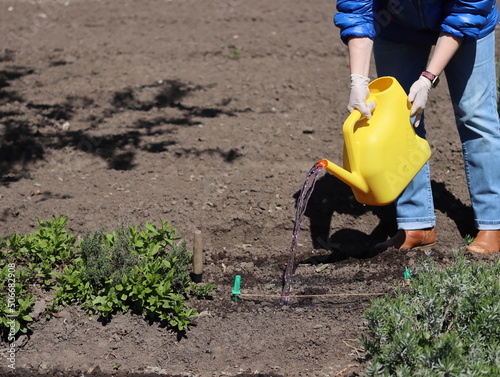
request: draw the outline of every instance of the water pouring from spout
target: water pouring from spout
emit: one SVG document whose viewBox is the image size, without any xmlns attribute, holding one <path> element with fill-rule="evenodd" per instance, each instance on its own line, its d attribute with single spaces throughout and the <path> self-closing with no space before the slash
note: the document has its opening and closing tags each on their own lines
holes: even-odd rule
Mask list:
<svg viewBox="0 0 500 377">
<path fill-rule="evenodd" d="M 297 247 L 298 238 L 307 205 L 309 199 L 313 191 L 315 184 L 320 173 L 325 167 L 325 161 L 318 161 L 311 169 L 308 173 L 298 198 L 296 208 L 295 223 L 292 238 L 292 245 L 291 245 L 289 257 L 286 269 L 283 276 L 283 286 L 281 298 L 281 302 L 284 306 L 290 303 L 290 292 L 292 275 L 293 275 L 295 255 Z"/>
</svg>

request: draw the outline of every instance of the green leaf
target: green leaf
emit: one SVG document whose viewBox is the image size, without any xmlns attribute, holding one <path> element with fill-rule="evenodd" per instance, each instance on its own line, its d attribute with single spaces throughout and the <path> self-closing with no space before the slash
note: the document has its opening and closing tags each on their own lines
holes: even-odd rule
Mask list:
<svg viewBox="0 0 500 377">
<path fill-rule="evenodd" d="M 21 329 L 21 324 L 16 318 L 14 325 L 14 334 L 17 334 Z"/>
</svg>

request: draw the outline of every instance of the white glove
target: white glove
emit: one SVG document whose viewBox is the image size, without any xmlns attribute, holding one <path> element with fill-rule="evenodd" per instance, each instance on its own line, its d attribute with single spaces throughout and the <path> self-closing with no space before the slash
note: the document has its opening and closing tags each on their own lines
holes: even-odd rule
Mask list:
<svg viewBox="0 0 500 377">
<path fill-rule="evenodd" d="M 371 113 L 375 108 L 375 102 L 371 101 L 367 103 L 366 101 L 369 95 L 369 90 L 368 86 L 369 82 L 369 78 L 362 75 L 356 74 L 351 74 L 350 78 L 351 82 L 351 88 L 348 106 L 347 107 L 348 111 L 351 112 L 355 109 L 359 110 L 367 119 L 371 119 Z"/>
<path fill-rule="evenodd" d="M 415 116 L 414 127 L 418 127 L 421 119 L 422 113 L 426 105 L 428 98 L 432 85 L 431 81 L 427 78 L 421 75 L 418 80 L 413 83 L 411 87 L 409 92 L 408 99 L 412 104 L 410 116 L 411 117 Z"/>
</svg>

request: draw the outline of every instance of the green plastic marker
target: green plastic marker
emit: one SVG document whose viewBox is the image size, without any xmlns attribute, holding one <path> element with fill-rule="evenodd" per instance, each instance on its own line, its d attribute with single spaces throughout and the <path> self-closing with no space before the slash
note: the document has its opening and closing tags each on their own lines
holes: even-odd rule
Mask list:
<svg viewBox="0 0 500 377">
<path fill-rule="evenodd" d="M 404 275 L 404 279 L 407 280 L 411 280 L 411 274 L 408 268 L 409 267 L 405 267 Z"/>
<path fill-rule="evenodd" d="M 405 284 L 403 285 L 411 286 L 411 275 L 410 271 L 406 266 L 405 269 L 404 274 L 404 278 Z"/>
<path fill-rule="evenodd" d="M 241 295 L 240 288 L 241 281 L 241 277 L 240 275 L 236 275 L 235 277 L 234 284 L 232 292 L 232 296 L 233 300 L 238 300 L 238 296 Z"/>
</svg>

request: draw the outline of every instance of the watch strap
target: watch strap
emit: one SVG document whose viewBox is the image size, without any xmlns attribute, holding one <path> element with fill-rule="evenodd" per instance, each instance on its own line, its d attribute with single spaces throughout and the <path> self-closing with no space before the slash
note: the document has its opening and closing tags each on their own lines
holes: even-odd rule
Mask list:
<svg viewBox="0 0 500 377">
<path fill-rule="evenodd" d="M 423 71 L 421 74 L 421 75 L 431 81 L 431 84 L 433 88 L 436 87 L 439 82 L 439 76 L 435 75 L 432 73 L 428 71 Z"/>
</svg>

